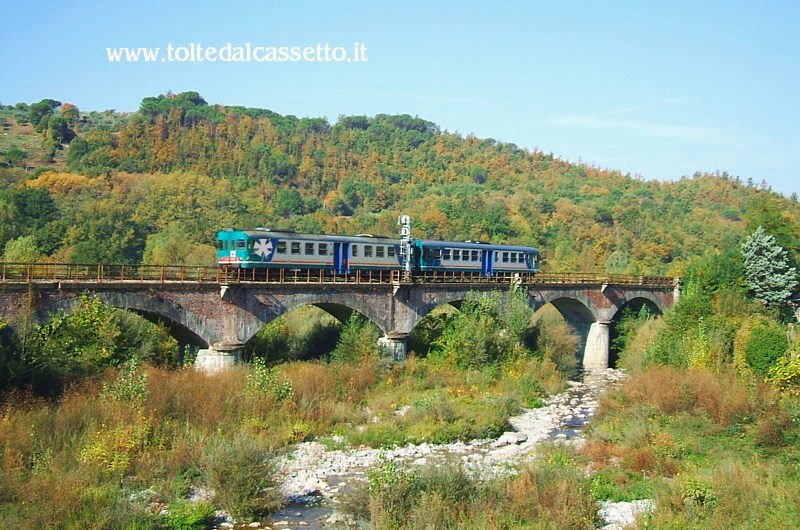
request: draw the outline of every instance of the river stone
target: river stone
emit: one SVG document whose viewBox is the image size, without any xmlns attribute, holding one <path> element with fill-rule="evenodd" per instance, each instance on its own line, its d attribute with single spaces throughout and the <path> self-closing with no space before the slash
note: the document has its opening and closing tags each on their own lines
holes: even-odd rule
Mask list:
<svg viewBox="0 0 800 530">
<path fill-rule="evenodd" d="M 508 445 L 515 445 L 520 444 L 525 442 L 528 438 L 527 434 L 520 432 L 505 432 L 500 438 L 491 445 L 494 447 L 502 447 Z"/>
<path fill-rule="evenodd" d="M 600 507 L 599 514 L 606 524 L 602 530 L 621 530 L 635 523 L 636 517 L 641 514 L 645 513 L 649 513 L 655 510 L 655 506 L 652 500 L 647 499 L 627 502 L 599 502 Z"/>
</svg>

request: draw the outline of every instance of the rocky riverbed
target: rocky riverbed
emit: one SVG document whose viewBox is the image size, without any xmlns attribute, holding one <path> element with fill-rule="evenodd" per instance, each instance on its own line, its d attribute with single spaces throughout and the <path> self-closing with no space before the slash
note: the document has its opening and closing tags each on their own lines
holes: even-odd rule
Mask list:
<svg viewBox="0 0 800 530">
<path fill-rule="evenodd" d="M 289 502 L 288 508 L 276 516 L 270 524 L 276 528 L 300 527 L 309 528 L 320 528 L 342 520 L 334 511 L 337 496 L 351 481 L 364 479 L 367 470 L 377 464 L 381 458 L 423 466 L 439 458 L 460 456 L 469 468 L 483 474 L 505 473 L 511 464 L 534 458 L 536 445 L 545 440 L 554 440 L 577 445 L 582 443 L 581 430 L 597 412 L 599 395 L 625 376 L 621 371 L 609 369 L 585 373 L 581 381 L 572 381 L 567 391 L 549 398 L 543 407 L 526 411 L 521 415 L 511 418 L 509 422 L 514 430 L 506 433 L 496 440 L 477 440 L 466 443 L 436 445 L 428 444 L 408 445 L 390 450 L 361 449 L 329 450 L 318 442 L 301 443 L 281 464 L 282 488 Z M 622 528 L 631 518 L 617 512 L 634 513 L 629 507 L 616 508 L 612 503 L 604 503 L 602 512 L 609 524 L 606 528 Z"/>
</svg>

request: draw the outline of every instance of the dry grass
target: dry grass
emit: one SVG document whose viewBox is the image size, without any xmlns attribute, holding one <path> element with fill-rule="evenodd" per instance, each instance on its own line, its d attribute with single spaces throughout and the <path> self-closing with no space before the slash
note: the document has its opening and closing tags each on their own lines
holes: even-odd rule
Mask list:
<svg viewBox="0 0 800 530">
<path fill-rule="evenodd" d="M 691 414 L 706 414 L 717 423 L 728 424 L 753 413 L 754 407 L 747 387 L 732 373 L 715 374 L 701 369 L 685 371 L 673 367 L 663 366 L 656 366 L 631 378 L 623 387 L 623 392 L 628 401 L 643 404 L 650 404 L 661 414 L 669 415 L 684 412 Z M 611 401 L 605 401 L 608 406 Z"/>
</svg>

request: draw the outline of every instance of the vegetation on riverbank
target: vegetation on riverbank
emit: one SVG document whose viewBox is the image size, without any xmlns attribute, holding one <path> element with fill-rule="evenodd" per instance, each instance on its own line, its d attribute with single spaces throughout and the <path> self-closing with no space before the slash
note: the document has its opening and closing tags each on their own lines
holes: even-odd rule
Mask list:
<svg viewBox="0 0 800 530">
<path fill-rule="evenodd" d="M 59 383 L 63 391 L 37 396 L 35 387 L 8 390 L 3 398 L 0 420 L 0 520 L 5 527 L 44 528 L 57 521 L 63 527 L 106 528 L 110 527 L 173 528 L 180 521 L 194 520 L 198 529 L 208 522 L 214 507 L 246 519 L 272 510 L 282 502 L 274 481 L 276 456 L 295 443 L 315 438 L 331 446 L 363 445 L 385 447 L 412 442 L 447 442 L 497 436 L 508 428 L 507 419 L 523 406 L 537 406 L 547 394 L 563 389 L 566 373 L 560 372 L 550 353 L 558 337 L 571 334 L 560 321 L 537 333 L 548 338 L 536 352 L 517 340 L 530 334 L 532 313 L 516 314 L 516 333 L 509 334 L 510 320 L 501 314 L 498 297 L 476 298 L 465 306 L 463 316 L 440 317 L 446 321 L 429 355 L 397 364 L 379 356 L 372 327 L 354 318 L 341 331 L 337 347 L 325 359 L 264 363 L 267 352 L 254 347 L 252 363 L 215 376 L 145 362 L 159 357 L 128 355 L 112 339 L 129 335 L 111 309 L 88 297 L 74 315 L 60 315 L 52 325 L 31 329 L 26 351 L 41 370 L 35 374 L 39 386 L 46 380 Z M 55 340 L 77 359 L 117 359 L 117 363 L 77 364 L 82 370 L 66 369 L 59 374 L 49 371 L 48 357 L 32 351 Z M 447 345 L 466 333 L 479 317 L 483 319 L 474 354 L 483 362 L 450 362 Z M 187 500 L 203 491 L 214 492 L 202 502 L 191 503 Z M 87 332 L 97 326 L 120 333 L 93 335 Z M 86 340 L 78 350 L 70 349 L 76 336 Z M 435 328 L 442 323 L 435 315 L 430 325 Z M 315 334 L 317 326 L 307 326 L 306 333 Z M 298 320 L 308 320 L 307 310 Z M 486 352 L 498 354 L 485 359 Z"/>
</svg>

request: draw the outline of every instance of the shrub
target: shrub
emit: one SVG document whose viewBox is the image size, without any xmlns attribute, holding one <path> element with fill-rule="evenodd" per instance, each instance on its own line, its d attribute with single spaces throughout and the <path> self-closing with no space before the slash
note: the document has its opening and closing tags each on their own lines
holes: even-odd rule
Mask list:
<svg viewBox="0 0 800 530">
<path fill-rule="evenodd" d="M 280 505 L 282 500 L 279 492 L 276 488 L 276 463 L 274 453 L 269 449 L 264 447 L 254 438 L 245 434 L 240 434 L 231 439 L 219 437 L 210 440 L 204 449 L 200 461 L 200 469 L 205 482 L 214 492 L 214 499 L 221 507 L 235 517 L 251 516 L 277 509 Z"/>
<path fill-rule="evenodd" d="M 762 316 L 757 316 L 745 321 L 736 336 L 734 353 L 736 362 L 740 369 L 744 368 L 749 369 L 762 376 L 767 376 L 771 367 L 775 364 L 778 359 L 784 355 L 788 347 L 788 340 L 785 333 L 776 322 Z"/>
<path fill-rule="evenodd" d="M 265 395 L 271 398 L 276 402 L 281 402 L 291 397 L 292 393 L 292 382 L 286 379 L 281 380 L 275 370 L 266 366 L 266 361 L 262 358 L 255 358 L 252 362 L 252 369 L 246 376 L 247 381 L 246 390 L 252 394 L 260 394 Z"/>
<path fill-rule="evenodd" d="M 377 357 L 379 353 L 377 343 L 379 333 L 376 327 L 364 318 L 356 313 L 354 313 L 342 329 L 336 348 L 331 353 L 331 359 L 335 361 L 352 361 L 359 362 L 372 357 Z"/>
<path fill-rule="evenodd" d="M 800 397 L 800 356 L 794 354 L 780 357 L 769 370 L 769 380 L 774 387 L 781 392 L 794 396 Z"/>
<path fill-rule="evenodd" d="M 135 407 L 141 407 L 144 403 L 148 396 L 147 373 L 139 370 L 139 364 L 135 359 L 131 359 L 124 364 L 120 369 L 116 379 L 111 383 L 103 383 L 103 390 L 100 398 L 109 401 L 114 401 L 120 404 Z"/>
<path fill-rule="evenodd" d="M 215 517 L 215 511 L 213 505 L 206 503 L 193 504 L 186 502 L 179 502 L 169 506 L 168 513 L 161 518 L 161 523 L 163 527 L 173 530 L 201 530 L 210 527 Z"/>
</svg>

